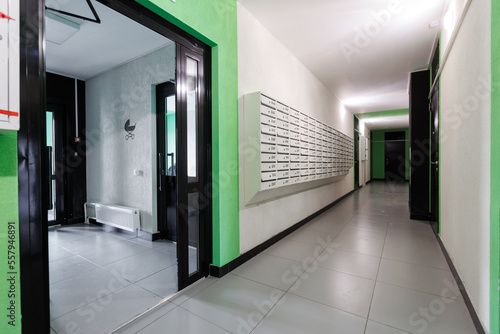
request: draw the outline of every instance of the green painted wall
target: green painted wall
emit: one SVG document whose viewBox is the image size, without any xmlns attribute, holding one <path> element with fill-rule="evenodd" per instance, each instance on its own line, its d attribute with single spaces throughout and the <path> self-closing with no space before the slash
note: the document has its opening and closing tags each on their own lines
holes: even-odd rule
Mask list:
<svg viewBox="0 0 500 334">
<path fill-rule="evenodd" d="M 361 120 L 366 120 L 372 118 L 382 117 L 397 116 L 402 116 L 409 115 L 409 109 L 394 109 L 396 110 L 392 110 L 373 112 L 359 114 L 355 114 L 356 117 Z"/>
<path fill-rule="evenodd" d="M 238 146 L 237 71 L 237 15 L 236 0 L 187 1 L 181 0 L 175 2 L 164 0 L 138 0 L 136 1 L 202 41 L 212 47 L 212 125 L 213 189 L 213 265 L 220 266 L 228 263 L 239 255 L 239 219 Z"/>
<path fill-rule="evenodd" d="M 500 333 L 500 133 L 498 129 L 500 126 L 500 97 L 497 86 L 500 81 L 500 19 L 500 1 L 492 1 L 491 57 L 492 57 L 491 71 L 492 77 L 492 90 L 495 89 L 492 95 L 491 108 L 491 179 L 490 220 L 491 226 L 490 235 L 491 241 L 490 245 L 491 249 L 490 259 L 491 263 L 490 267 L 491 273 L 490 300 L 490 333 Z"/>
<path fill-rule="evenodd" d="M 0 150 L 1 154 L 0 165 L 0 262 L 0 297 L 2 313 L 0 324 L 0 333 L 21 333 L 19 267 L 18 236 L 17 232 L 19 219 L 18 212 L 18 177 L 17 170 L 18 166 L 17 161 L 17 132 L 11 132 L 0 136 Z M 12 314 L 8 307 L 14 307 L 15 321 L 10 325 L 11 318 L 6 316 Z M 14 290 L 7 279 L 14 277 L 13 284 Z M 8 224 L 12 222 L 15 224 Z"/>
<path fill-rule="evenodd" d="M 409 132 L 408 128 L 404 128 L 400 129 L 396 129 L 378 130 L 372 131 L 371 146 L 371 179 L 385 179 L 385 145 L 384 141 L 386 132 L 401 131 L 405 131 L 405 137 L 406 141 L 405 146 L 405 150 L 406 154 L 405 159 L 405 179 L 409 181 Z"/>
</svg>

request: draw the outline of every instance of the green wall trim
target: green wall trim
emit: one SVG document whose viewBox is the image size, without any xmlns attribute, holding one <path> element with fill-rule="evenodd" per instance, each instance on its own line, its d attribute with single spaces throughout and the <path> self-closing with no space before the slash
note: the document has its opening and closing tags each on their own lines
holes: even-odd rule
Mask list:
<svg viewBox="0 0 500 334">
<path fill-rule="evenodd" d="M 400 116 L 404 116 L 409 115 L 409 109 L 397 109 L 393 110 L 381 111 L 365 113 L 355 114 L 355 116 L 357 116 L 359 120 L 381 117 Z"/>
<path fill-rule="evenodd" d="M 497 86 L 492 83 L 500 83 L 500 22 L 498 18 L 500 15 L 500 1 L 492 1 L 491 54 L 492 61 L 491 68 L 492 80 L 491 117 L 491 168 L 490 209 L 490 271 L 491 275 L 490 280 L 490 333 L 500 333 L 500 172 L 500 133 L 498 129 L 500 125 L 500 97 Z"/>
<path fill-rule="evenodd" d="M 240 255 L 239 234 L 239 185 L 238 172 L 239 168 L 238 155 L 238 78 L 237 35 L 237 9 L 236 0 L 192 1 L 135 0 L 139 3 L 208 45 L 212 47 L 212 170 L 213 230 L 213 265 L 221 267 Z"/>
<path fill-rule="evenodd" d="M 19 224 L 18 203 L 18 177 L 17 144 L 17 132 L 10 132 L 0 136 L 0 150 L 1 154 L 0 165 L 0 243 L 2 250 L 0 253 L 0 262 L 2 278 L 0 280 L 0 294 L 4 309 L 3 319 L 0 323 L 0 333 L 16 334 L 21 333 L 21 311 L 20 298 L 19 255 L 18 228 Z M 6 310 L 14 304 L 15 311 Z M 12 281 L 14 289 L 11 286 L 11 282 L 7 279 L 14 277 Z M 17 274 L 7 274 L 12 272 Z M 15 320 L 10 325 L 9 322 Z M 15 224 L 9 224 L 10 221 Z M 13 317 L 9 318 L 12 313 Z"/>
<path fill-rule="evenodd" d="M 385 143 L 377 141 L 385 141 L 385 132 L 401 131 L 405 131 L 405 153 L 406 151 L 405 160 L 405 179 L 409 180 L 409 128 L 398 128 L 394 129 L 390 129 L 376 130 L 370 131 L 372 132 L 371 145 L 371 179 L 385 179 Z"/>
</svg>

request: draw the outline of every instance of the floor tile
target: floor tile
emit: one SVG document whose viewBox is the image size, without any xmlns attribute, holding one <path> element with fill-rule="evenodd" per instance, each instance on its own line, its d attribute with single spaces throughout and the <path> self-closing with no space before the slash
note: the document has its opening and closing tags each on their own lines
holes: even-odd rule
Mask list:
<svg viewBox="0 0 500 334">
<path fill-rule="evenodd" d="M 322 240 L 324 240 L 329 237 L 332 241 L 336 235 L 328 234 L 328 232 L 314 230 L 302 228 L 292 233 L 284 239 L 287 239 L 310 244 L 316 245 L 321 244 Z"/>
<path fill-rule="evenodd" d="M 225 329 L 232 333 L 236 333 L 241 324 L 250 319 L 257 325 L 263 317 L 267 314 L 283 295 L 283 291 L 260 284 L 232 274 L 229 274 L 222 278 L 182 304 L 181 307 Z"/>
<path fill-rule="evenodd" d="M 448 270 L 450 269 L 445 258 L 440 248 L 436 246 L 430 247 L 424 247 L 425 244 L 420 244 L 416 242 L 406 244 L 399 242 L 385 242 L 384 249 L 382 256 L 384 258 L 389 259 L 421 265 L 433 267 Z"/>
<path fill-rule="evenodd" d="M 81 253 L 85 254 L 94 250 L 99 247 L 107 246 L 108 245 L 122 241 L 124 239 L 105 233 L 97 233 L 75 240 L 59 242 L 63 246 L 67 249 L 77 254 Z"/>
<path fill-rule="evenodd" d="M 304 270 L 302 263 L 261 253 L 246 263 L 235 269 L 231 273 L 272 287 L 280 289 L 284 291 L 288 290 L 291 286 L 300 276 Z"/>
<path fill-rule="evenodd" d="M 363 318 L 307 299 L 291 294 L 286 294 L 278 304 L 264 319 L 251 334 L 274 334 L 278 333 L 297 334 L 302 334 L 306 333 L 311 334 L 337 333 L 342 334 L 363 334 L 366 320 Z M 252 318 L 248 318 L 246 323 L 242 322 L 240 333 L 248 333 L 248 329 L 253 325 Z"/>
<path fill-rule="evenodd" d="M 64 280 L 70 278 L 80 275 L 83 273 L 93 270 L 98 269 L 99 267 L 78 255 L 74 255 L 66 257 L 59 260 L 52 261 L 49 266 L 49 273 L 50 285 Z"/>
<path fill-rule="evenodd" d="M 179 307 L 177 307 L 145 328 L 138 332 L 138 334 L 156 334 L 160 333 L 165 334 L 199 334 L 201 333 L 206 334 L 227 334 L 227 331 L 206 320 L 195 315 Z"/>
<path fill-rule="evenodd" d="M 470 334 L 476 332 L 473 324 L 465 304 L 461 301 L 449 299 L 380 282 L 377 282 L 370 312 L 369 319 L 385 324 L 391 327 L 402 329 L 410 333 L 441 334 L 445 333 L 462 334 Z"/>
<path fill-rule="evenodd" d="M 141 288 L 134 285 L 131 285 L 106 296 L 67 314 L 52 321 L 52 325 L 57 333 L 80 333 L 105 334 L 119 327 L 131 319 L 139 315 L 159 302 L 161 299 Z"/>
<path fill-rule="evenodd" d="M 291 260 L 301 262 L 310 258 L 315 258 L 323 252 L 324 248 L 330 244 L 332 240 L 328 238 L 326 238 L 316 245 L 294 241 L 295 240 L 283 240 L 265 250 L 264 253 L 275 256 L 280 257 Z"/>
<path fill-rule="evenodd" d="M 160 297 L 165 298 L 177 292 L 178 288 L 177 265 L 173 265 L 147 277 L 143 279 L 136 282 L 135 284 L 142 287 L 147 290 L 155 294 Z"/>
<path fill-rule="evenodd" d="M 338 221 L 326 219 L 323 219 L 319 220 L 315 220 L 304 226 L 304 229 L 309 230 L 320 231 L 318 232 L 328 233 L 333 238 L 341 232 L 344 227 L 345 227 L 346 223 L 345 221 Z"/>
<path fill-rule="evenodd" d="M 391 327 L 369 320 L 367 324 L 366 330 L 364 334 L 409 334 L 408 332 L 402 331 L 402 330 Z"/>
<path fill-rule="evenodd" d="M 319 267 L 342 272 L 374 280 L 376 280 L 380 262 L 380 258 L 358 253 L 351 252 L 335 249 L 330 256 L 320 256 L 321 261 L 317 260 Z"/>
<path fill-rule="evenodd" d="M 384 242 L 386 238 L 386 232 L 384 231 L 377 230 L 358 227 L 346 226 L 346 228 L 337 236 L 340 237 L 344 236 L 351 237 L 356 237 L 366 239 L 379 241 Z"/>
<path fill-rule="evenodd" d="M 135 243 L 129 241 L 123 240 L 118 242 L 107 245 L 88 252 L 84 255 L 86 259 L 101 266 L 104 266 L 112 263 L 148 250 L 148 248 Z"/>
<path fill-rule="evenodd" d="M 219 278 L 208 276 L 210 277 L 203 278 L 178 293 L 168 300 L 176 305 L 180 305 L 208 287 L 219 280 Z"/>
<path fill-rule="evenodd" d="M 371 239 L 363 239 L 358 237 L 350 236 L 339 236 L 334 240 L 335 246 L 337 249 L 359 253 L 372 256 L 376 256 L 380 257 L 382 254 L 385 242 Z"/>
<path fill-rule="evenodd" d="M 122 273 L 112 272 L 98 267 L 98 269 L 83 273 L 79 275 L 51 285 L 50 288 L 50 310 L 52 319 L 56 318 L 100 298 L 112 293 L 129 285 L 131 283 L 121 277 Z"/>
<path fill-rule="evenodd" d="M 177 264 L 177 257 L 171 254 L 164 253 L 153 249 L 136 254 L 117 261 L 103 267 L 109 270 L 115 270 L 118 272 L 125 272 L 129 280 L 132 279 L 132 282 L 136 282 L 171 266 Z"/>
<path fill-rule="evenodd" d="M 359 316 L 367 317 L 373 292 L 375 281 L 339 272 L 317 267 L 316 270 L 310 272 L 306 271 L 295 284 L 291 287 L 289 291 L 294 294 L 323 304 L 328 305 Z"/>
<path fill-rule="evenodd" d="M 418 265 L 397 261 L 386 259 L 382 259 L 378 279 L 379 281 L 423 292 L 445 297 L 451 299 L 463 300 L 461 294 L 454 278 L 450 271 L 436 268 Z"/>
<path fill-rule="evenodd" d="M 74 253 L 68 250 L 61 246 L 55 244 L 49 247 L 49 263 L 55 261 L 65 258 L 75 255 Z"/>
</svg>

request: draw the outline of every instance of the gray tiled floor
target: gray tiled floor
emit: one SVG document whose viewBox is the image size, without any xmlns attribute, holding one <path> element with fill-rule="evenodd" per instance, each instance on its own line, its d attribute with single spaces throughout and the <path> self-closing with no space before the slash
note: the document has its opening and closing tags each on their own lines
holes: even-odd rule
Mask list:
<svg viewBox="0 0 500 334">
<path fill-rule="evenodd" d="M 188 333 L 255 334 L 296 333 L 381 334 L 471 334 L 476 333 L 471 319 L 429 224 L 408 220 L 408 185 L 390 185 L 374 182 L 344 200 L 330 210 L 286 238 L 220 279 L 209 277 L 181 292 L 168 301 L 117 332 L 123 334 Z M 140 295 L 138 303 L 146 307 L 163 294 L 155 289 L 162 289 L 161 279 L 155 281 L 151 276 L 122 288 L 131 296 Z M 152 281 L 151 297 L 137 291 L 147 279 Z M 93 324 L 94 333 L 103 333 L 111 327 L 106 323 L 102 329 Z M 62 252 L 59 256 L 77 266 L 79 262 Z M 118 319 L 122 319 L 133 312 L 128 305 Z M 124 293 L 115 302 L 121 303 L 128 294 Z M 85 312 L 89 318 L 89 309 L 80 309 L 80 313 Z M 168 268 L 160 272 L 168 277 Z M 100 300 L 116 300 L 102 296 Z M 110 295 L 120 294 L 119 290 Z"/>
<path fill-rule="evenodd" d="M 52 332 L 57 334 L 70 333 L 108 333 L 138 315 L 158 304 L 161 300 L 177 291 L 177 269 L 176 246 L 172 242 L 164 241 L 152 242 L 137 238 L 134 234 L 121 232 L 105 226 L 78 224 L 67 226 L 58 226 L 49 228 L 50 309 Z"/>
</svg>

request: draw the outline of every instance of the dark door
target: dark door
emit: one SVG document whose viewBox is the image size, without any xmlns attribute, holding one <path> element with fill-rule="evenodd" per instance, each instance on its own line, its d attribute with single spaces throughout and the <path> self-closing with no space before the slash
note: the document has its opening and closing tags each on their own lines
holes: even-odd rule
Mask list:
<svg viewBox="0 0 500 334">
<path fill-rule="evenodd" d="M 177 160 L 178 202 L 178 239 L 177 248 L 179 263 L 179 290 L 207 275 L 211 258 L 208 248 L 211 235 L 209 230 L 211 215 L 211 207 L 210 180 L 209 176 L 211 156 L 210 139 L 210 118 L 207 114 L 207 98 L 205 89 L 204 62 L 203 55 L 193 51 L 177 43 L 177 131 L 178 135 L 177 148 L 178 156 Z"/>
<path fill-rule="evenodd" d="M 176 86 L 172 81 L 156 86 L 157 124 L 157 166 L 158 175 L 157 179 L 158 221 L 158 227 L 162 239 L 177 241 L 177 175 L 176 171 L 177 147 L 176 118 Z"/>
<path fill-rule="evenodd" d="M 438 234 L 439 232 L 439 82 L 433 90 L 431 100 L 431 116 L 431 131 L 430 166 L 431 187 L 430 192 L 431 199 L 430 218 L 433 227 Z"/>
<path fill-rule="evenodd" d="M 385 132 L 385 177 L 386 181 L 393 182 L 405 182 L 405 162 L 406 158 L 405 147 L 405 131 L 399 131 L 397 132 Z"/>
<path fill-rule="evenodd" d="M 359 122 L 358 118 L 354 116 L 354 188 L 355 190 L 359 188 L 359 165 L 360 167 L 359 160 L 359 137 L 360 139 L 359 130 Z"/>
<path fill-rule="evenodd" d="M 156 89 L 157 115 L 157 156 L 158 176 L 157 180 L 158 208 L 158 220 L 161 237 L 177 242 L 178 271 L 178 288 L 182 289 L 208 274 L 209 266 L 211 262 L 210 242 L 211 202 L 209 173 L 210 169 L 210 118 L 207 114 L 203 55 L 177 43 L 177 72 L 176 84 L 170 82 L 158 85 Z"/>
<path fill-rule="evenodd" d="M 47 186 L 49 190 L 48 199 L 49 206 L 47 212 L 47 220 L 49 225 L 65 224 L 64 216 L 65 210 L 64 206 L 65 204 L 65 166 L 64 162 L 65 158 L 64 141 L 64 111 L 61 105 L 47 105 L 46 120 L 46 148 L 45 153 L 47 156 L 48 165 Z"/>
</svg>

